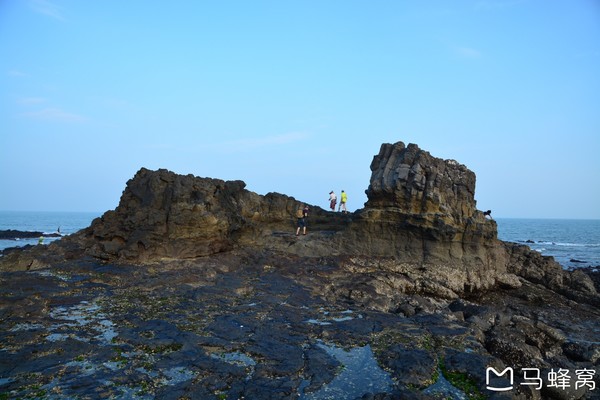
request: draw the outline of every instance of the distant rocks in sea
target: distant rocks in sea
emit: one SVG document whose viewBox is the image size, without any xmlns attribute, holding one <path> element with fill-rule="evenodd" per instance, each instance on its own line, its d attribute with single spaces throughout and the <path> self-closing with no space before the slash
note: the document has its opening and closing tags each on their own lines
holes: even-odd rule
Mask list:
<svg viewBox="0 0 600 400">
<path fill-rule="evenodd" d="M 35 238 L 44 237 L 62 237 L 62 234 L 58 233 L 59 232 L 53 233 L 47 233 L 35 231 L 25 231 L 15 230 L 9 229 L 11 230 L 0 230 L 0 239 L 5 240 L 31 239 Z"/>
<path fill-rule="evenodd" d="M 573 263 L 587 263 L 587 261 L 580 260 L 576 259 L 570 259 L 569 261 Z"/>
</svg>

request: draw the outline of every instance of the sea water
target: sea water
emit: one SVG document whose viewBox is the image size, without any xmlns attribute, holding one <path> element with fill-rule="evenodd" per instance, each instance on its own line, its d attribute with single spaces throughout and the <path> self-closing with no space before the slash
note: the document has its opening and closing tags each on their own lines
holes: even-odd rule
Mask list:
<svg viewBox="0 0 600 400">
<path fill-rule="evenodd" d="M 500 218 L 496 219 L 498 227 L 498 238 L 504 241 L 513 242 L 526 245 L 544 255 L 551 256 L 565 268 L 595 267 L 600 265 L 600 220 L 547 219 L 523 219 Z"/>
<path fill-rule="evenodd" d="M 36 231 L 48 234 L 59 232 L 64 235 L 69 235 L 89 226 L 94 219 L 102 214 L 98 212 L 28 212 L 0 211 L 0 230 Z M 21 247 L 29 244 L 33 245 L 38 244 L 39 238 L 25 239 L 0 240 L 0 250 L 12 247 Z M 44 238 L 43 243 L 46 244 L 58 238 Z"/>
<path fill-rule="evenodd" d="M 544 255 L 553 256 L 564 268 L 572 268 L 600 266 L 600 220 L 542 219 L 525 219 L 497 218 L 498 232 L 498 239 L 526 245 Z M 60 228 L 60 233 L 66 235 L 74 233 L 89 226 L 94 218 L 101 216 L 101 212 L 18 212 L 0 211 L 0 230 L 38 231 L 46 233 L 56 233 Z M 32 239 L 8 240 L 0 240 L 0 250 L 10 247 L 21 246 L 38 243 L 38 238 Z M 43 243 L 49 243 L 54 238 L 45 238 Z"/>
</svg>

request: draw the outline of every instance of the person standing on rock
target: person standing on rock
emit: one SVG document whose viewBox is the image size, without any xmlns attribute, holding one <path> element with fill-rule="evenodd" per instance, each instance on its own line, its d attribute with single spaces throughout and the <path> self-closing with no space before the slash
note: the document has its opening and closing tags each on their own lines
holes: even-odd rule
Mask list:
<svg viewBox="0 0 600 400">
<path fill-rule="evenodd" d="M 329 194 L 330 207 L 332 211 L 335 211 L 335 207 L 337 202 L 337 198 L 334 192 L 332 190 Z"/>
<path fill-rule="evenodd" d="M 346 203 L 347 201 L 347 195 L 345 191 L 343 189 L 341 192 L 340 198 L 340 202 L 339 206 L 338 211 L 342 211 L 343 213 L 347 213 Z"/>
<path fill-rule="evenodd" d="M 306 218 L 308 217 L 309 207 L 306 205 L 303 207 L 298 208 L 296 216 L 297 218 L 297 225 L 296 236 L 298 236 L 302 227 L 303 231 L 303 235 L 306 235 Z"/>
</svg>

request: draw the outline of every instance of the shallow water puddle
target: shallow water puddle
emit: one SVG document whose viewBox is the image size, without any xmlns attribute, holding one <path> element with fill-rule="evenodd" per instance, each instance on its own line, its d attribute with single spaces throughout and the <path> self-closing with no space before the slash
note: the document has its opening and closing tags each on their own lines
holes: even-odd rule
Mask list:
<svg viewBox="0 0 600 400">
<path fill-rule="evenodd" d="M 0 386 L 5 385 L 9 383 L 14 381 L 14 379 L 10 377 L 8 378 L 0 378 Z"/>
<path fill-rule="evenodd" d="M 467 396 L 464 392 L 452 385 L 443 375 L 441 371 L 439 371 L 438 380 L 433 384 L 426 388 L 423 392 L 425 394 L 435 396 L 446 399 L 451 400 L 466 400 Z"/>
<path fill-rule="evenodd" d="M 341 372 L 330 382 L 317 391 L 310 393 L 303 393 L 304 389 L 309 385 L 309 382 L 304 382 L 299 389 L 299 398 L 308 400 L 343 399 L 352 399 L 361 397 L 366 394 L 386 393 L 391 391 L 394 384 L 389 374 L 380 368 L 369 345 L 362 347 L 357 347 L 347 351 L 336 346 L 320 343 L 317 345 L 323 349 L 342 364 Z"/>
<path fill-rule="evenodd" d="M 36 274 L 40 276 L 54 278 L 58 279 L 65 282 L 69 282 L 72 281 L 72 277 L 70 275 L 52 270 L 37 270 L 33 271 L 29 271 L 28 273 L 32 274 Z"/>
<path fill-rule="evenodd" d="M 211 353 L 211 358 L 224 361 L 230 364 L 246 368 L 247 375 L 246 376 L 246 380 L 251 379 L 254 369 L 256 365 L 256 361 L 249 356 L 243 353 L 235 351 L 236 352 L 223 353 L 219 354 Z"/>
<path fill-rule="evenodd" d="M 355 313 L 351 310 L 347 310 L 332 314 L 328 311 L 326 311 L 321 307 L 319 312 L 323 315 L 319 318 L 312 318 L 305 321 L 304 322 L 309 324 L 326 326 L 327 325 L 331 325 L 335 322 L 340 322 L 349 321 L 358 318 L 360 319 L 364 317 L 359 313 L 356 317 L 351 314 Z"/>
<path fill-rule="evenodd" d="M 163 370 L 162 373 L 164 377 L 161 382 L 164 385 L 170 385 L 170 386 L 174 385 L 193 379 L 197 374 L 196 372 L 192 371 L 185 367 L 176 367 L 165 370 Z"/>
<path fill-rule="evenodd" d="M 26 331 L 42 329 L 45 327 L 41 324 L 31 323 L 18 323 L 10 329 L 11 332 Z"/>
<path fill-rule="evenodd" d="M 47 336 L 47 340 L 52 341 L 64 340 L 69 337 L 79 340 L 88 342 L 93 338 L 107 345 L 118 335 L 114 328 L 114 323 L 108 319 L 106 315 L 100 311 L 100 306 L 92 302 L 82 301 L 81 303 L 68 307 L 63 306 L 55 307 L 50 313 L 50 317 L 53 319 L 66 322 L 55 324 L 50 328 L 51 334 Z M 84 326 L 94 331 L 99 334 L 90 337 L 80 336 L 90 332 L 78 330 L 79 336 L 72 333 L 55 332 L 71 327 L 84 327 Z"/>
<path fill-rule="evenodd" d="M 211 358 L 222 360 L 231 364 L 236 365 L 247 367 L 256 366 L 256 361 L 247 355 L 243 353 L 239 352 L 229 352 L 231 353 L 215 354 L 211 354 Z"/>
</svg>

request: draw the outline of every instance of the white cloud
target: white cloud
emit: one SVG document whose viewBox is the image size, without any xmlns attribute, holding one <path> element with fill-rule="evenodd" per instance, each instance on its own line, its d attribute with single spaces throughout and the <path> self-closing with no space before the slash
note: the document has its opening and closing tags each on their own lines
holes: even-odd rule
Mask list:
<svg viewBox="0 0 600 400">
<path fill-rule="evenodd" d="M 19 104 L 26 105 L 38 104 L 46 102 L 46 98 L 36 97 L 25 97 L 17 100 L 18 105 Z"/>
<path fill-rule="evenodd" d="M 215 144 L 218 149 L 230 152 L 236 152 L 270 146 L 286 145 L 290 143 L 298 142 L 307 139 L 309 135 L 302 132 L 290 132 L 292 133 L 256 138 L 243 139 L 232 141 L 228 141 Z"/>
<path fill-rule="evenodd" d="M 41 120 L 54 122 L 73 123 L 79 123 L 84 122 L 88 119 L 80 115 L 68 112 L 58 108 L 46 108 L 38 111 L 26 112 L 19 115 L 31 119 Z"/>
<path fill-rule="evenodd" d="M 9 76 L 16 77 L 24 77 L 28 76 L 27 74 L 21 71 L 17 70 L 9 70 L 8 73 Z"/>
<path fill-rule="evenodd" d="M 475 49 L 468 47 L 455 47 L 455 52 L 459 55 L 466 58 L 471 58 L 476 59 L 474 58 L 479 58 L 483 55 L 482 54 L 481 52 Z"/>
<path fill-rule="evenodd" d="M 53 3 L 47 0 L 30 0 L 29 5 L 32 10 L 36 12 L 50 17 L 62 21 L 66 20 L 65 19 L 61 11 L 61 7 L 60 7 Z"/>
</svg>

